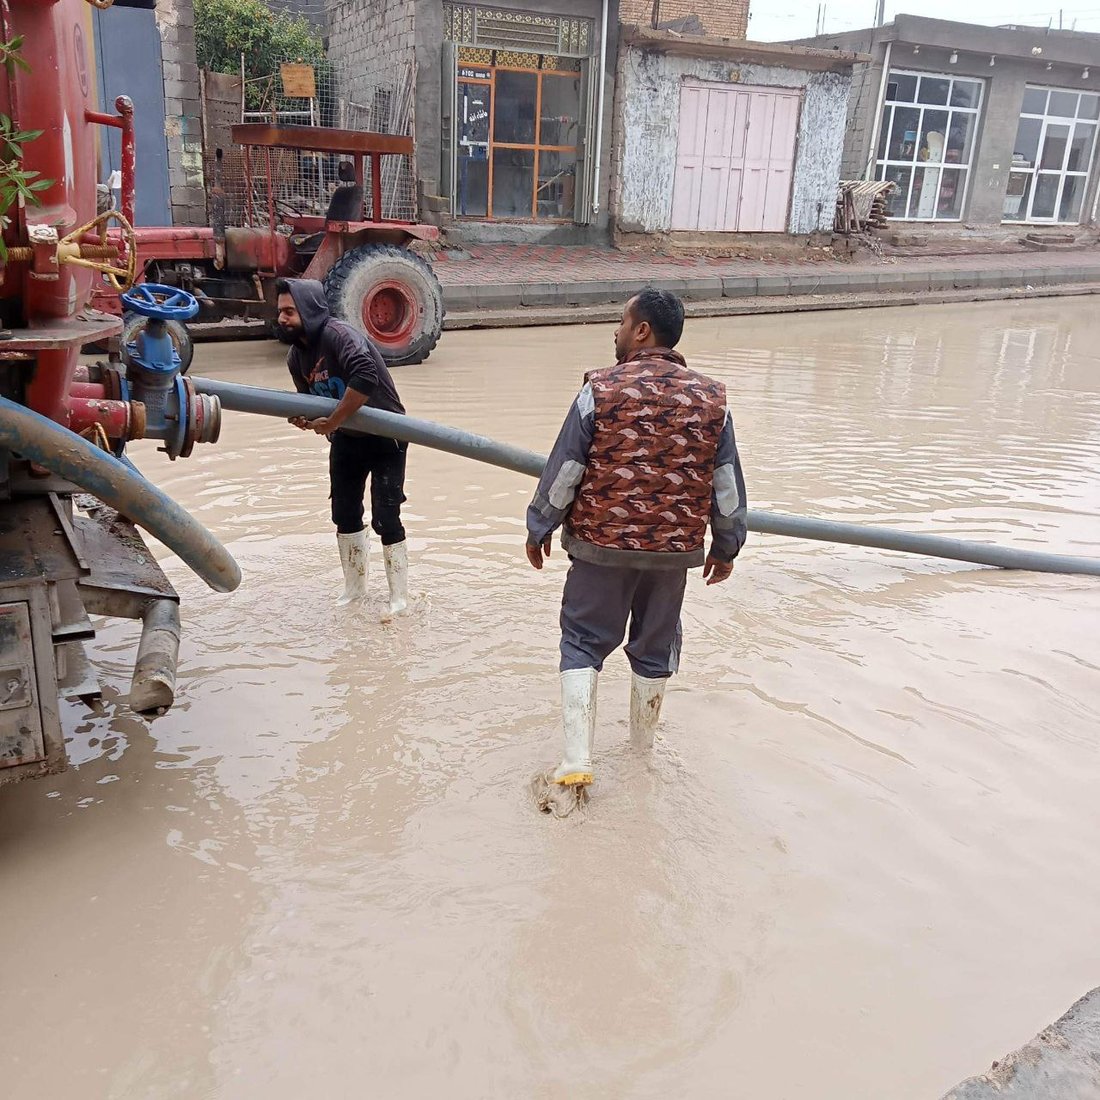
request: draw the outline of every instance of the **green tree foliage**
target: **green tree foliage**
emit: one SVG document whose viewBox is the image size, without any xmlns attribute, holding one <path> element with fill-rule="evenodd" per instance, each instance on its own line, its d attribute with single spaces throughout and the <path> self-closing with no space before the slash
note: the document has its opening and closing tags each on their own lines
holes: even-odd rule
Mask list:
<svg viewBox="0 0 1100 1100">
<path fill-rule="evenodd" d="M 37 193 L 52 187 L 55 181 L 39 178 L 39 172 L 23 170 L 23 144 L 41 137 L 42 131 L 21 131 L 14 120 L 0 113 L 0 230 L 7 229 L 10 223 L 8 212 L 18 201 L 34 205 L 38 204 Z M 30 70 L 20 53 L 24 38 L 18 37 L 0 44 L 0 66 L 11 76 L 17 69 Z M 0 238 L 0 262 L 7 259 L 7 247 Z"/>
<path fill-rule="evenodd" d="M 239 73 L 243 53 L 249 107 L 253 109 L 271 108 L 270 88 L 261 78 L 278 78 L 280 63 L 287 61 L 299 61 L 316 65 L 319 84 L 324 63 L 324 48 L 320 37 L 305 18 L 271 10 L 262 0 L 194 0 L 197 58 L 200 67 L 223 73 Z"/>
</svg>

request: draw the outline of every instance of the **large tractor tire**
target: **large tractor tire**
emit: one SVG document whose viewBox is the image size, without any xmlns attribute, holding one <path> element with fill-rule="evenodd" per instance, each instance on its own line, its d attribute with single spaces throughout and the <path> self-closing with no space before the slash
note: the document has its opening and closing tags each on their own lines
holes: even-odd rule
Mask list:
<svg viewBox="0 0 1100 1100">
<path fill-rule="evenodd" d="M 332 315 L 351 323 L 373 341 L 389 366 L 416 364 L 426 360 L 440 338 L 444 314 L 442 289 L 429 263 L 408 250 L 392 246 L 365 245 L 345 253 L 330 270 L 323 282 Z"/>
</svg>

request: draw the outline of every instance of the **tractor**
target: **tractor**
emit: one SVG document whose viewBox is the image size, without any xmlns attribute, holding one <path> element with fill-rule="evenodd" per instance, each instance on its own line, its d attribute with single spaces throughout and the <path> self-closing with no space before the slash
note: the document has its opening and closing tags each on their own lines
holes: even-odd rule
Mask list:
<svg viewBox="0 0 1100 1100">
<path fill-rule="evenodd" d="M 193 293 L 201 304 L 195 334 L 231 319 L 274 323 L 277 280 L 282 277 L 301 277 L 322 280 L 333 315 L 353 324 L 373 341 L 390 367 L 424 362 L 440 339 L 444 315 L 442 289 L 429 263 L 409 247 L 416 242 L 433 243 L 440 234 L 436 227 L 383 216 L 383 157 L 412 155 L 411 137 L 323 127 L 286 126 L 269 123 L 242 123 L 232 127 L 233 141 L 242 147 L 246 194 L 250 197 L 243 210 L 244 225 L 226 226 L 226 196 L 221 184 L 222 151 L 218 149 L 209 196 L 211 228 L 136 228 L 138 277 Z M 289 210 L 275 192 L 273 158 L 287 152 L 318 155 L 336 162 L 339 182 L 322 217 Z M 191 356 L 190 337 L 184 327 L 172 325 L 170 329 L 185 372 Z M 96 305 L 116 314 L 122 310 L 117 298 L 101 287 Z M 123 342 L 132 341 L 145 323 L 140 317 L 128 317 Z"/>
</svg>

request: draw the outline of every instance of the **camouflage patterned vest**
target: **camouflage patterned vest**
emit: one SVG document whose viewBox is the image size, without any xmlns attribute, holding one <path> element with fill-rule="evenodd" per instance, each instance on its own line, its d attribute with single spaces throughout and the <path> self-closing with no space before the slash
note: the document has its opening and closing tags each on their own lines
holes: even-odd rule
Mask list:
<svg viewBox="0 0 1100 1100">
<path fill-rule="evenodd" d="M 726 415 L 726 387 L 689 369 L 680 353 L 664 349 L 645 349 L 623 363 L 587 374 L 595 402 L 594 436 L 586 469 L 567 521 L 567 534 L 588 544 L 620 550 L 701 555 L 710 514 L 715 457 Z"/>
</svg>

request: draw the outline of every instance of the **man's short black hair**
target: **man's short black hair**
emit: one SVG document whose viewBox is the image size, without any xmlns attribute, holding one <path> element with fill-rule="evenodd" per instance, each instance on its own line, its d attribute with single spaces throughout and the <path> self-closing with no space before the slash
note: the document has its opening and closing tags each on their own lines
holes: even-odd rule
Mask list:
<svg viewBox="0 0 1100 1100">
<path fill-rule="evenodd" d="M 635 321 L 648 321 L 659 346 L 671 349 L 676 346 L 682 335 L 684 323 L 684 308 L 680 299 L 671 292 L 650 287 L 646 287 L 633 298 L 631 308 Z"/>
<path fill-rule="evenodd" d="M 285 294 L 292 294 L 290 284 L 288 278 L 279 278 L 275 284 L 275 290 L 277 296 Z"/>
</svg>

